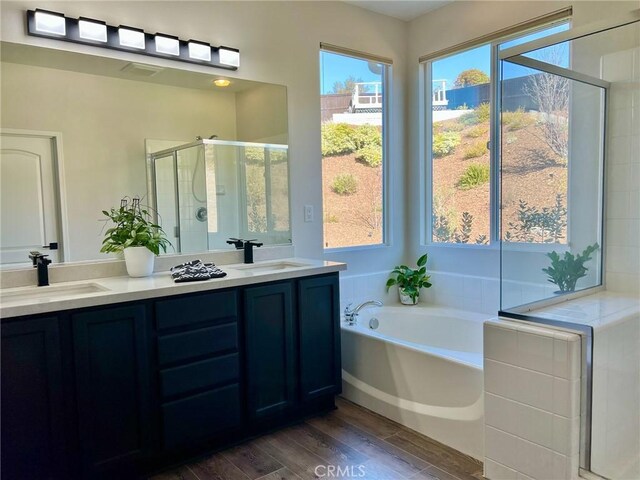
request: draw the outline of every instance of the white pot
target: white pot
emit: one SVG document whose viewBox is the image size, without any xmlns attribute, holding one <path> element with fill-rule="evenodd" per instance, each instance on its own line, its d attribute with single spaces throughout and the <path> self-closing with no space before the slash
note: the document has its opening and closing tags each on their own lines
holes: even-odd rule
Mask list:
<svg viewBox="0 0 640 480">
<path fill-rule="evenodd" d="M 404 293 L 404 289 L 400 288 L 398 289 L 400 300 L 400 302 L 405 305 L 415 305 L 418 303 L 419 297 L 419 291 L 417 296 L 416 294 L 415 300 L 409 295 Z"/>
<path fill-rule="evenodd" d="M 132 277 L 145 277 L 150 275 L 153 273 L 154 267 L 155 254 L 145 247 L 140 246 L 136 247 L 129 247 L 124 250 L 124 256 L 128 274 Z"/>
</svg>

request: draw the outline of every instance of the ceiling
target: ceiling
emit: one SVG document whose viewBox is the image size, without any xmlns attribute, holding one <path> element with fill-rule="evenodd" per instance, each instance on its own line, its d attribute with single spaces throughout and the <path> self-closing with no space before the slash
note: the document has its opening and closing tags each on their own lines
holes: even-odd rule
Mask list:
<svg viewBox="0 0 640 480">
<path fill-rule="evenodd" d="M 428 12 L 452 2 L 454 0 L 361 0 L 343 0 L 347 3 L 372 11 L 406 21 L 412 20 Z"/>
</svg>

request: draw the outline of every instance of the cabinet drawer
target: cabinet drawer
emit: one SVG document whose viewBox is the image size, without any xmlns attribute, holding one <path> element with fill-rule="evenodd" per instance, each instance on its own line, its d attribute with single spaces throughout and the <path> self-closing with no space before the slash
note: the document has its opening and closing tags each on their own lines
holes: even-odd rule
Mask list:
<svg viewBox="0 0 640 480">
<path fill-rule="evenodd" d="M 164 446 L 167 450 L 191 444 L 200 440 L 213 437 L 226 429 L 239 426 L 241 422 L 241 402 L 239 384 L 229 386 L 207 392 L 163 405 Z"/>
<path fill-rule="evenodd" d="M 192 325 L 207 322 L 214 322 L 237 317 L 237 296 L 236 291 L 226 291 L 192 296 L 184 298 L 175 298 L 156 302 L 156 316 L 157 326 L 159 330 Z"/>
<path fill-rule="evenodd" d="M 161 387 L 162 395 L 166 397 L 183 394 L 193 390 L 207 388 L 237 380 L 239 376 L 239 356 L 236 352 L 235 354 L 227 355 L 161 371 Z"/>
<path fill-rule="evenodd" d="M 165 365 L 174 362 L 182 361 L 202 356 L 230 350 L 237 349 L 238 341 L 237 323 L 234 322 L 229 324 L 199 329 L 181 333 L 163 336 L 158 339 L 158 357 L 160 365 Z"/>
</svg>

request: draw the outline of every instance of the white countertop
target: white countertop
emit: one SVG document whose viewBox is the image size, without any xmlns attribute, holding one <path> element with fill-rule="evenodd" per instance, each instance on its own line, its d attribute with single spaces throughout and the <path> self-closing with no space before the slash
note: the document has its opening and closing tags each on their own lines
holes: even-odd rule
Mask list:
<svg viewBox="0 0 640 480">
<path fill-rule="evenodd" d="M 257 266 L 286 262 L 303 264 L 299 266 L 263 272 L 245 270 L 246 265 L 242 264 L 223 265 L 219 267 L 228 274 L 223 278 L 192 282 L 175 283 L 171 277 L 170 272 L 160 272 L 144 278 L 134 278 L 126 276 L 99 278 L 74 282 L 61 282 L 50 285 L 53 289 L 69 288 L 71 293 L 60 292 L 54 297 L 46 297 L 46 287 L 35 286 L 0 289 L 0 318 L 4 319 L 14 317 L 103 305 L 220 289 L 329 273 L 347 270 L 344 263 L 296 258 L 287 258 L 253 263 Z M 88 285 L 100 290 L 87 293 L 73 293 L 73 288 Z M 19 298 L 14 295 L 24 291 L 30 298 Z M 42 291 L 42 298 L 36 295 Z M 9 301 L 5 296 L 13 296 Z"/>
<path fill-rule="evenodd" d="M 526 313 L 531 316 L 589 326 L 596 330 L 608 327 L 632 317 L 640 317 L 640 298 L 632 294 L 609 291 L 603 291 L 594 294 L 572 299 L 561 303 L 539 308 Z"/>
</svg>

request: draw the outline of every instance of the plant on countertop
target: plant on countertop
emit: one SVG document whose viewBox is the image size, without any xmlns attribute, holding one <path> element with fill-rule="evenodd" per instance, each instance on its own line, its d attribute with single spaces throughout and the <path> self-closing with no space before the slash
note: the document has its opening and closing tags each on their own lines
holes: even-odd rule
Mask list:
<svg viewBox="0 0 640 480">
<path fill-rule="evenodd" d="M 597 243 L 587 247 L 582 253 L 575 256 L 569 252 L 565 252 L 563 258 L 555 251 L 546 254 L 551 260 L 551 266 L 541 270 L 548 275 L 548 281 L 557 285 L 562 293 L 575 291 L 575 287 L 578 280 L 586 275 L 588 269 L 584 265 L 587 261 L 591 260 L 591 255 L 600 248 Z"/>
<path fill-rule="evenodd" d="M 401 293 L 411 298 L 413 304 L 417 303 L 417 299 L 421 288 L 428 288 L 433 285 L 429 282 L 430 277 L 426 272 L 426 265 L 428 257 L 426 253 L 417 260 L 417 268 L 413 269 L 405 265 L 396 266 L 391 273 L 391 277 L 387 280 L 386 285 L 387 292 L 393 284 L 398 286 Z"/>
<path fill-rule="evenodd" d="M 102 213 L 116 225 L 106 230 L 100 253 L 119 253 L 129 247 L 145 247 L 158 256 L 161 248 L 165 253 L 167 248 L 171 244 L 161 226 L 152 222 L 149 210 L 141 206 L 139 197 L 134 197 L 129 204 L 129 199 L 126 197 L 121 200 L 120 208 L 112 208 L 108 211 L 103 209 Z"/>
</svg>

